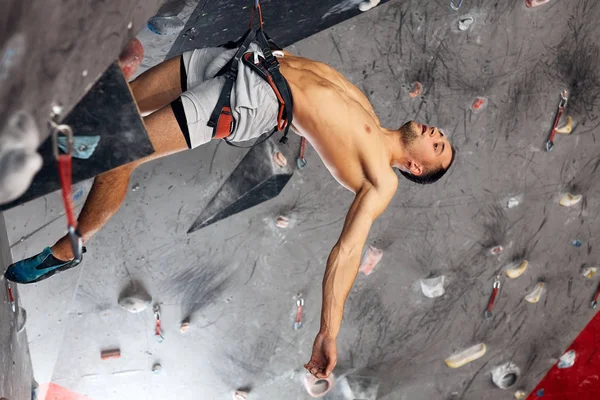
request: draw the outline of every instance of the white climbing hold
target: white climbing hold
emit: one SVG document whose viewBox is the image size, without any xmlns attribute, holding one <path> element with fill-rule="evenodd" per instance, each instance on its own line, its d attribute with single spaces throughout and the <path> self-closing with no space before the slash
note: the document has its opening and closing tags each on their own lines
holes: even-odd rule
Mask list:
<svg viewBox="0 0 600 400">
<path fill-rule="evenodd" d="M 330 391 L 334 387 L 335 381 L 335 377 L 332 372 L 329 377 L 321 379 L 316 377 L 312 375 L 306 375 L 304 378 L 304 384 L 307 391 L 310 396 L 314 398 L 318 398 L 322 397 Z"/>
<path fill-rule="evenodd" d="M 486 352 L 486 344 L 481 343 L 471 347 L 454 354 L 449 357 L 445 359 L 445 363 L 451 368 L 458 368 L 471 362 L 483 356 Z"/>
<path fill-rule="evenodd" d="M 490 249 L 490 253 L 493 255 L 499 255 L 503 250 L 503 246 L 499 245 L 498 245 L 496 246 L 495 246 Z"/>
<path fill-rule="evenodd" d="M 458 29 L 461 31 L 465 31 L 473 24 L 474 20 L 474 18 L 472 17 L 463 17 L 465 18 L 461 18 L 458 22 Z"/>
<path fill-rule="evenodd" d="M 422 292 L 426 297 L 431 298 L 436 298 L 442 296 L 445 292 L 444 285 L 445 277 L 446 276 L 442 275 L 437 277 L 425 279 L 421 279 L 420 283 Z"/>
<path fill-rule="evenodd" d="M 570 350 L 561 356 L 558 363 L 557 368 L 562 369 L 569 368 L 573 366 L 575 362 L 576 357 L 576 353 L 574 350 Z"/>
<path fill-rule="evenodd" d="M 511 209 L 518 206 L 520 202 L 519 201 L 516 197 L 512 197 L 508 199 L 507 204 L 507 208 Z"/>
<path fill-rule="evenodd" d="M 359 10 L 363 12 L 367 11 L 377 6 L 380 2 L 380 0 L 371 0 L 369 1 L 364 1 L 359 4 Z"/>
<path fill-rule="evenodd" d="M 538 282 L 536 286 L 532 292 L 525 296 L 525 301 L 534 304 L 538 302 L 539 302 L 544 290 L 544 282 Z"/>
<path fill-rule="evenodd" d="M 509 362 L 495 368 L 492 372 L 492 379 L 493 383 L 501 389 L 508 389 L 515 385 L 517 381 L 520 376 L 520 369 L 516 365 L 511 362 Z"/>
<path fill-rule="evenodd" d="M 161 364 L 157 363 L 155 363 L 152 367 L 152 371 L 154 374 L 158 374 L 162 371 L 162 367 Z"/>
<path fill-rule="evenodd" d="M 524 273 L 528 266 L 528 262 L 527 260 L 523 260 L 519 266 L 512 266 L 505 271 L 506 274 L 508 278 L 514 279 L 520 276 Z"/>
<path fill-rule="evenodd" d="M 566 193 L 560 198 L 559 203 L 562 206 L 566 207 L 570 207 L 575 205 L 581 201 L 583 196 L 581 194 L 575 195 L 574 195 L 570 193 Z"/>
</svg>

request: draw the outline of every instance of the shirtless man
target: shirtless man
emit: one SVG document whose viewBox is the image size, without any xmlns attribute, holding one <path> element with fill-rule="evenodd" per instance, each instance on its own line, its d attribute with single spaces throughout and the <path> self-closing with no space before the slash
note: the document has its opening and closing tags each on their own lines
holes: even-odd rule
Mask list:
<svg viewBox="0 0 600 400">
<path fill-rule="evenodd" d="M 345 301 L 356 278 L 363 248 L 373 221 L 385 210 L 397 189 L 398 182 L 394 167 L 409 179 L 421 183 L 431 183 L 441 178 L 453 162 L 454 151 L 446 137 L 438 129 L 411 121 L 396 130 L 383 128 L 366 96 L 334 69 L 322 63 L 283 52 L 278 57 L 281 71 L 293 94 L 293 128 L 296 133 L 307 138 L 336 180 L 356 196 L 347 214 L 340 237 L 329 255 L 322 285 L 322 301 L 321 326 L 314 343 L 311 359 L 304 367 L 318 378 L 328 377 L 335 366 L 337 358 L 336 339 L 341 325 Z M 206 125 L 222 88 L 224 78 L 214 76 L 232 57 L 235 51 L 222 48 L 208 48 L 193 51 L 164 62 L 141 75 L 131 83 L 132 91 L 142 114 L 155 153 L 97 176 L 78 219 L 78 228 L 85 243 L 117 212 L 125 197 L 131 173 L 138 165 L 197 146 L 212 140 L 212 129 Z M 232 95 L 232 109 L 237 121 L 235 131 L 227 138 L 232 141 L 248 140 L 268 131 L 276 124 L 279 103 L 271 87 L 241 62 Z M 21 283 L 36 282 L 49 277 L 57 272 L 75 267 L 69 238 L 65 236 L 38 255 L 11 265 L 5 275 L 8 279 Z M 259 47 L 252 43 L 249 51 L 262 54 Z"/>
</svg>

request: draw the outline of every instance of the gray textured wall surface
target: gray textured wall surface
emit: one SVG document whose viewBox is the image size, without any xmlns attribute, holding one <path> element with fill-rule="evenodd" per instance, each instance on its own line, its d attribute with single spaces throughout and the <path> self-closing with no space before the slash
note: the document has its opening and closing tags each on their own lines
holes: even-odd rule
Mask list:
<svg viewBox="0 0 600 400">
<path fill-rule="evenodd" d="M 444 128 L 458 149 L 456 164 L 440 183 L 422 188 L 403 180 L 390 208 L 375 222 L 367 243 L 384 249 L 383 259 L 370 276 L 359 275 L 348 300 L 339 344 L 338 374 L 354 368 L 380 379 L 379 399 L 394 400 L 466 399 L 511 399 L 514 391 L 501 391 L 491 384 L 490 370 L 495 366 L 511 360 L 524 371 L 515 388 L 532 389 L 594 314 L 588 304 L 598 282 L 580 276 L 581 264 L 597 264 L 599 146 L 596 141 L 600 79 L 598 47 L 600 4 L 586 0 L 557 1 L 529 10 L 522 1 L 465 1 L 459 12 L 452 11 L 446 1 L 393 1 L 291 46 L 289 50 L 334 66 L 368 95 L 384 126 L 395 128 L 411 118 Z M 51 380 L 97 399 L 214 399 L 230 397 L 229 391 L 248 384 L 255 399 L 308 399 L 301 382 L 319 322 L 321 280 L 327 255 L 338 237 L 352 194 L 338 185 L 310 147 L 307 152 L 308 167 L 296 173 L 279 198 L 187 236 L 186 230 L 245 153 L 213 142 L 200 148 L 145 165 L 135 172 L 125 206 L 91 242 L 84 265 L 45 282 L 21 288 L 30 317 L 28 328 L 34 365 L 41 382 Z M 64 229 L 59 196 L 54 194 L 6 212 L 14 259 L 30 256 L 53 242 Z M 159 344 L 153 339 L 153 313 L 128 314 L 115 303 L 119 292 L 131 279 L 141 280 L 162 306 L 165 341 Z M 548 154 L 543 149 L 562 89 L 572 92 L 567 112 L 574 120 L 573 134 L 556 138 L 556 148 Z M 514 259 L 529 259 L 527 273 L 511 282 L 502 274 L 502 287 L 491 320 L 482 320 L 494 277 Z M 487 343 L 487 355 L 459 369 L 448 369 L 443 360 L 452 353 L 479 342 Z M 421 294 L 418 281 L 433 274 L 446 275 L 446 294 L 432 301 Z M 292 329 L 297 292 L 306 298 L 305 325 L 298 332 Z M 584 194 L 584 201 L 572 209 L 558 206 L 558 197 L 567 190 Z M 522 299 L 542 277 L 548 288 L 538 304 L 528 304 Z M 274 218 L 283 211 L 293 215 L 293 225 L 285 231 L 274 227 Z M 121 346 L 121 360 L 99 361 L 100 349 Z M 407 92 L 416 79 L 424 85 L 423 95 L 412 99 Z M 476 19 L 468 31 L 458 31 L 458 19 L 468 15 Z M 477 96 L 486 97 L 488 106 L 476 113 L 469 108 Z M 179 321 L 190 314 L 192 327 L 185 336 L 178 332 Z M 299 140 L 295 137 L 284 150 L 289 160 L 294 160 Z M 165 367 L 160 375 L 153 375 L 149 367 L 158 360 Z M 500 243 L 505 249 L 499 256 L 491 256 L 489 248 Z M 519 197 L 519 207 L 507 209 L 508 197 Z M 576 239 L 583 243 L 578 249 L 570 244 Z"/>
</svg>

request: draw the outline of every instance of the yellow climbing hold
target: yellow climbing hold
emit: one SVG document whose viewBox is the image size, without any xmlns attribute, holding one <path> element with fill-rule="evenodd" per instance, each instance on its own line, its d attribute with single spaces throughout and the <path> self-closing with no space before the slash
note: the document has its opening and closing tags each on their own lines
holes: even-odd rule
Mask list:
<svg viewBox="0 0 600 400">
<path fill-rule="evenodd" d="M 471 362 L 483 356 L 486 352 L 486 344 L 480 343 L 457 353 L 456 353 L 445 359 L 445 363 L 451 368 L 458 368 Z"/>
<path fill-rule="evenodd" d="M 515 399 L 520 400 L 525 399 L 527 394 L 526 393 L 526 392 L 522 390 L 519 390 L 515 392 L 514 397 Z"/>
<path fill-rule="evenodd" d="M 523 260 L 521 264 L 519 266 L 510 268 L 505 271 L 506 274 L 508 278 L 514 279 L 520 276 L 524 273 L 528 266 L 528 262 L 527 260 Z"/>
<path fill-rule="evenodd" d="M 567 123 L 565 126 L 555 129 L 556 133 L 565 134 L 567 135 L 571 133 L 572 129 L 572 119 L 569 115 L 567 118 Z"/>
<path fill-rule="evenodd" d="M 583 196 L 581 194 L 575 195 L 574 195 L 570 193 L 566 193 L 560 198 L 559 203 L 561 206 L 568 207 L 575 205 L 581 201 Z"/>
</svg>

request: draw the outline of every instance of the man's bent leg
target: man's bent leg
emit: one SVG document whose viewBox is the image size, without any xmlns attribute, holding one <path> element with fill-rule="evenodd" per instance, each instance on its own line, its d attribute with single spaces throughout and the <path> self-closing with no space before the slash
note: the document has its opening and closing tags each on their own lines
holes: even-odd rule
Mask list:
<svg viewBox="0 0 600 400">
<path fill-rule="evenodd" d="M 170 104 L 144 119 L 150 140 L 155 150 L 153 154 L 102 174 L 96 178 L 78 219 L 78 229 L 81 234 L 84 243 L 100 230 L 119 209 L 126 195 L 130 176 L 133 170 L 138 166 L 146 162 L 185 150 L 188 146 Z M 5 275 L 8 279 L 22 283 L 31 283 L 47 278 L 60 271 L 75 267 L 77 263 L 67 261 L 73 259 L 73 253 L 67 235 L 58 241 L 51 249 L 47 248 L 41 253 L 28 259 L 12 264 L 7 270 Z"/>
<path fill-rule="evenodd" d="M 187 76 L 183 65 L 182 56 L 179 56 L 163 62 L 151 68 L 143 73 L 130 83 L 133 95 L 142 115 L 145 116 L 171 103 L 187 90 Z"/>
<path fill-rule="evenodd" d="M 124 200 L 127 192 L 131 174 L 136 167 L 149 161 L 188 149 L 186 141 L 169 105 L 143 119 L 148 131 L 149 138 L 155 150 L 153 154 L 106 172 L 96 177 L 89 194 L 78 218 L 78 229 L 85 243 L 108 222 L 111 217 L 117 212 Z M 51 248 L 53 255 L 62 260 L 69 260 L 74 258 L 68 236 L 64 236 Z"/>
</svg>

